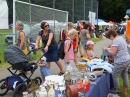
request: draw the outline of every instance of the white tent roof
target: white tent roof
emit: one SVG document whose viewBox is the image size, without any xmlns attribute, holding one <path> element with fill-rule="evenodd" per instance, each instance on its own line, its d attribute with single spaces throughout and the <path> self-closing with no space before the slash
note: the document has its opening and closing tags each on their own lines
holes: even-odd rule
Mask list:
<svg viewBox="0 0 130 97">
<path fill-rule="evenodd" d="M 127 23 L 122 23 L 119 25 L 127 25 Z"/>
<path fill-rule="evenodd" d="M 98 22 L 98 25 L 101 25 L 99 26 L 104 25 L 113 25 L 106 22 Z M 97 25 L 96 23 L 95 25 Z"/>
<path fill-rule="evenodd" d="M 8 29 L 9 28 L 8 25 L 8 8 L 6 0 L 0 0 L 0 29 Z"/>
</svg>

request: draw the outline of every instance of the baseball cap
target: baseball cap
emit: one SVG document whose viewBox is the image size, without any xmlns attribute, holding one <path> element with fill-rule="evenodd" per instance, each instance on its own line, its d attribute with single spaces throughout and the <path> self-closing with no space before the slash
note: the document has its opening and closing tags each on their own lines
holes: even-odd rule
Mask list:
<svg viewBox="0 0 130 97">
<path fill-rule="evenodd" d="M 46 57 L 44 56 L 40 59 L 46 61 Z"/>
<path fill-rule="evenodd" d="M 95 43 L 92 41 L 87 41 L 86 45 L 91 45 Z"/>
</svg>

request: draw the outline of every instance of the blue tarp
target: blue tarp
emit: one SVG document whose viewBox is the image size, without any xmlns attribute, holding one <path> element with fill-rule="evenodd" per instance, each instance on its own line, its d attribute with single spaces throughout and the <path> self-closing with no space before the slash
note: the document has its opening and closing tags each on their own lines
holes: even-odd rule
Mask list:
<svg viewBox="0 0 130 97">
<path fill-rule="evenodd" d="M 126 14 L 130 14 L 130 9 L 127 9 L 126 12 Z"/>
</svg>

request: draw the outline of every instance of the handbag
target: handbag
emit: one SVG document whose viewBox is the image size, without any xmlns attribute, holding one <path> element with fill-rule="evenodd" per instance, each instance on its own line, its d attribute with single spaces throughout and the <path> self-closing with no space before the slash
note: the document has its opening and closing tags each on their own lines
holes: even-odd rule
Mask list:
<svg viewBox="0 0 130 97">
<path fill-rule="evenodd" d="M 24 50 L 21 50 L 25 53 L 23 54 L 28 54 L 28 48 L 26 46 Z"/>
</svg>

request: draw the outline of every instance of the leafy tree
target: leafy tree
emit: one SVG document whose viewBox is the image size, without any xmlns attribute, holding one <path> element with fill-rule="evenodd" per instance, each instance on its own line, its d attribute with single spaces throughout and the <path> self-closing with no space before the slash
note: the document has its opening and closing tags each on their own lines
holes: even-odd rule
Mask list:
<svg viewBox="0 0 130 97">
<path fill-rule="evenodd" d="M 99 3 L 99 18 L 101 18 L 109 21 L 110 20 L 118 22 L 122 21 L 120 20 L 125 18 L 124 17 L 126 14 L 126 10 L 129 8 L 130 0 L 100 0 Z"/>
</svg>

